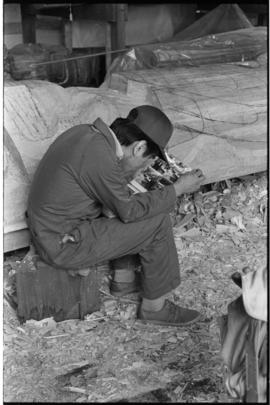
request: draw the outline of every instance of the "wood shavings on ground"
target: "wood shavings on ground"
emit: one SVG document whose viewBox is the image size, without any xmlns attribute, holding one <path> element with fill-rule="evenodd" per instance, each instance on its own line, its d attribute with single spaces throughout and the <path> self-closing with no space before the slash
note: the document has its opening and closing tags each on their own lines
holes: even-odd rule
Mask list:
<svg viewBox="0 0 270 405">
<path fill-rule="evenodd" d="M 267 239 L 267 181 L 266 172 L 212 185 L 193 196 L 186 196 L 186 201 L 194 207 L 192 214 L 179 226 L 175 225 L 174 232 L 179 258 L 182 282 L 168 297 L 181 305 L 197 309 L 204 314 L 200 322 L 185 328 L 166 327 L 145 324 L 135 319 L 139 301 L 138 294 L 132 294 L 118 299 L 110 295 L 108 274 L 104 275 L 101 291 L 102 305 L 99 311 L 86 316 L 84 321 L 71 320 L 55 323 L 51 317 L 39 322 L 31 320 L 20 326 L 15 311 L 4 298 L 4 401 L 9 402 L 154 402 L 184 402 L 212 402 L 235 403 L 227 394 L 224 387 L 220 351 L 218 317 L 227 312 L 227 305 L 242 292 L 231 280 L 231 275 L 246 266 L 255 268 L 266 261 Z M 23 257 L 18 254 L 6 256 L 6 296 L 13 293 L 10 272 Z M 179 218 L 184 213 L 178 212 L 176 219 L 180 222 Z"/>
</svg>

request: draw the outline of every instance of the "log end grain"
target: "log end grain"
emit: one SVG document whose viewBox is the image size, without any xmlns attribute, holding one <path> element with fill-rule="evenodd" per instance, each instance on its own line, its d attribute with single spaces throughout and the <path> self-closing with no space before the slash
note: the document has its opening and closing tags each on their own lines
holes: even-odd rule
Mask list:
<svg viewBox="0 0 270 405">
<path fill-rule="evenodd" d="M 55 268 L 44 263 L 37 255 L 30 251 L 18 267 L 16 277 L 16 284 L 18 305 L 17 312 L 20 323 L 30 319 L 40 320 L 49 317 L 54 317 L 55 321 L 61 321 L 69 319 L 83 319 L 85 315 L 94 312 L 100 308 L 99 282 L 97 271 L 97 267 L 92 267 L 89 275 L 85 277 L 77 276 L 73 277 L 65 270 Z"/>
</svg>

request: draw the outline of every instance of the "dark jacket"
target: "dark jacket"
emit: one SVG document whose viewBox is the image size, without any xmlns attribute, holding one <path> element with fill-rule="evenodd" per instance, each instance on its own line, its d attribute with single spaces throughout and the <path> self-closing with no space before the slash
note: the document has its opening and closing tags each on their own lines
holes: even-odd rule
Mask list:
<svg viewBox="0 0 270 405">
<path fill-rule="evenodd" d="M 124 223 L 133 222 L 152 217 L 161 213 L 167 213 L 171 211 L 177 198 L 173 186 L 168 186 L 161 190 L 156 190 L 145 193 L 131 194 L 115 151 L 115 142 L 108 127 L 101 119 L 97 119 L 92 126 L 86 124 L 75 126 L 61 134 L 51 145 L 39 164 L 32 183 L 30 191 L 27 210 L 29 227 L 33 238 L 40 250 L 44 250 L 49 257 L 54 257 L 60 247 L 63 236 L 72 233 L 75 227 L 78 237 L 83 239 L 85 223 L 88 227 L 92 220 L 100 216 L 102 212 L 102 206 L 106 206 Z"/>
</svg>

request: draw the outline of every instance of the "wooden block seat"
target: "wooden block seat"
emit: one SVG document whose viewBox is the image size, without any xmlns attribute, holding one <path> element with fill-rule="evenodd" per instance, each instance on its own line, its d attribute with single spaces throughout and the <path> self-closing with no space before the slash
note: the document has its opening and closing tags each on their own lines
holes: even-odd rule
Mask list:
<svg viewBox="0 0 270 405">
<path fill-rule="evenodd" d="M 16 276 L 17 302 L 18 300 L 17 314 L 19 319 L 22 323 L 30 319 L 40 320 L 48 317 L 52 317 L 57 321 L 61 321 L 69 319 L 83 319 L 85 315 L 91 313 L 100 309 L 100 296 L 99 289 L 101 276 L 97 266 L 91 268 L 88 276 L 71 276 L 67 270 L 55 268 L 43 262 L 37 254 L 31 249 L 18 266 Z"/>
</svg>

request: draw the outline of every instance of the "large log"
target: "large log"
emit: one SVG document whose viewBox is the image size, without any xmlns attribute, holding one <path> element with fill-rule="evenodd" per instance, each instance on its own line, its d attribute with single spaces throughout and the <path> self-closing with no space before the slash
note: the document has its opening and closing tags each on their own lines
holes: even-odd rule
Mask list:
<svg viewBox="0 0 270 405">
<path fill-rule="evenodd" d="M 20 154 L 13 141 L 5 129 L 4 131 L 4 205 L 4 227 L 6 235 L 14 235 L 17 231 L 26 227 L 25 219 L 23 214 L 26 209 L 26 204 L 30 183 L 29 177 Z M 13 236 L 6 241 L 12 250 L 12 244 Z M 19 244 L 15 248 L 23 247 Z"/>
<path fill-rule="evenodd" d="M 198 67 L 145 70 L 117 73 L 112 74 L 109 83 L 110 88 L 119 90 L 130 96 L 137 96 L 152 93 L 156 101 L 173 122 L 174 126 L 174 132 L 169 145 L 169 151 L 186 165 L 194 168 L 198 167 L 202 169 L 206 177 L 205 184 L 261 171 L 267 170 L 267 90 L 266 65 L 250 64 L 215 64 Z"/>
<path fill-rule="evenodd" d="M 211 35 L 201 36 L 198 38 L 190 40 L 180 40 L 157 44 L 152 44 L 134 47 L 134 49 L 115 59 L 107 74 L 106 79 L 113 73 L 123 71 L 129 71 L 150 68 L 167 67 L 165 68 L 180 66 L 196 66 L 213 63 L 226 63 L 230 62 L 256 59 L 261 54 L 267 52 L 267 27 L 252 27 Z"/>
<path fill-rule="evenodd" d="M 27 198 L 30 184 L 37 166 L 41 158 L 55 138 L 68 128 L 81 123 L 90 123 L 99 117 L 109 124 L 118 116 L 126 116 L 130 109 L 141 103 L 141 93 L 138 100 L 135 96 L 131 98 L 114 90 L 72 87 L 65 89 L 56 84 L 38 80 L 15 81 L 5 82 L 4 93 L 4 125 L 5 129 L 4 144 L 4 252 L 24 247 L 29 245 L 29 236 L 25 219 L 25 212 L 27 204 Z M 154 104 L 151 95 L 144 95 L 147 99 L 149 104 Z"/>
</svg>

